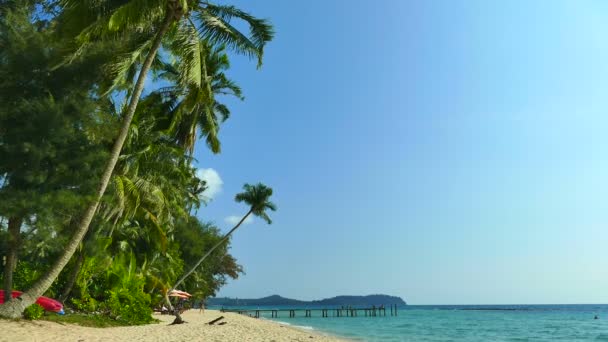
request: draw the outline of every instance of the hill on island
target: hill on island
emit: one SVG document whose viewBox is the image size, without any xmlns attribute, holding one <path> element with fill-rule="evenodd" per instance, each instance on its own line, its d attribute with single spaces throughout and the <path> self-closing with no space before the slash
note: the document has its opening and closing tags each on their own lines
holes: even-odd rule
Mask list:
<svg viewBox="0 0 608 342">
<path fill-rule="evenodd" d="M 353 306 L 394 305 L 394 304 L 402 306 L 407 304 L 401 297 L 378 294 L 374 295 L 360 296 L 338 296 L 325 299 L 309 301 L 304 301 L 282 297 L 278 295 L 273 295 L 257 299 L 244 299 L 223 297 L 211 298 L 207 299 L 207 305 L 220 306 L 306 306 L 336 306 L 349 305 Z"/>
</svg>

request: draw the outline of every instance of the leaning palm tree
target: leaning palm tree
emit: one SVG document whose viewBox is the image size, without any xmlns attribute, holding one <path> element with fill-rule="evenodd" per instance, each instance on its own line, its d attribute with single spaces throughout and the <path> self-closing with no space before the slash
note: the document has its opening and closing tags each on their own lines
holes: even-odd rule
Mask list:
<svg viewBox="0 0 608 342">
<path fill-rule="evenodd" d="M 261 218 L 269 224 L 273 223 L 266 211 L 269 210 L 276 211 L 276 205 L 269 200 L 273 192 L 272 188 L 268 187 L 261 183 L 259 183 L 254 185 L 246 184 L 243 187 L 245 191 L 236 195 L 234 200 L 239 203 L 243 202 L 249 205 L 249 210 L 236 225 L 217 242 L 211 249 L 207 251 L 191 269 L 176 282 L 169 292 L 173 291 L 197 269 L 205 259 L 211 255 L 215 250 L 227 241 L 230 237 L 242 224 L 250 215 L 253 215 Z M 183 322 L 178 312 L 176 312 L 176 319 L 174 323 L 178 324 Z M 168 296 L 165 296 L 168 305 L 171 306 Z"/>
<path fill-rule="evenodd" d="M 215 5 L 206 1 L 194 0 L 63 0 L 63 17 L 66 21 L 63 32 L 77 32 L 78 52 L 85 52 L 87 47 L 97 41 L 135 35 L 146 38 L 141 45 L 120 61 L 114 69 L 119 75 L 129 71 L 143 59 L 134 86 L 127 92 L 130 96 L 127 106 L 122 116 L 122 124 L 110 153 L 110 157 L 101 175 L 100 182 L 93 199 L 88 205 L 77 224 L 73 234 L 62 253 L 47 273 L 43 276 L 17 300 L 0 305 L 0 316 L 11 318 L 20 317 L 25 308 L 35 302 L 51 285 L 69 261 L 79 246 L 87 231 L 111 179 L 144 87 L 145 80 L 156 58 L 157 53 L 170 31 L 180 31 L 183 35 L 196 34 L 196 40 L 202 38 L 215 45 L 225 44 L 229 48 L 238 53 L 257 58 L 259 68 L 262 60 L 264 45 L 274 37 L 272 27 L 266 20 L 257 18 L 232 6 Z M 248 37 L 230 24 L 234 18 L 244 21 L 251 28 Z M 182 51 L 185 57 L 181 61 L 196 67 L 196 61 L 192 62 L 187 58 L 199 45 L 195 44 Z M 191 28 L 186 32 L 182 32 L 186 28 Z"/>
</svg>

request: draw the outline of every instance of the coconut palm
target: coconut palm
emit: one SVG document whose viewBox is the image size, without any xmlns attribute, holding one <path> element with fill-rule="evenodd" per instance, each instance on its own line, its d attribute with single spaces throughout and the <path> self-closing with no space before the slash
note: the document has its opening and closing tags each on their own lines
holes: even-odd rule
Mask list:
<svg viewBox="0 0 608 342">
<path fill-rule="evenodd" d="M 277 206 L 269 200 L 273 192 L 272 188 L 268 187 L 261 183 L 255 185 L 245 184 L 243 188 L 245 191 L 235 196 L 235 201 L 240 203 L 243 202 L 249 205 L 249 210 L 238 223 L 215 244 L 210 250 L 205 253 L 193 267 L 175 283 L 173 287 L 165 295 L 165 299 L 170 309 L 175 312 L 176 318 L 173 324 L 179 324 L 184 322 L 178 312 L 173 310 L 171 303 L 167 294 L 174 290 L 196 270 L 206 258 L 210 256 L 215 250 L 226 242 L 230 237 L 242 224 L 251 214 L 261 218 L 269 224 L 273 223 L 265 210 L 270 210 L 275 211 Z"/>
<path fill-rule="evenodd" d="M 213 246 L 210 250 L 206 252 L 192 268 L 175 283 L 170 292 L 174 290 L 197 269 L 204 260 L 208 257 L 219 247 L 227 241 L 230 237 L 242 224 L 250 215 L 253 215 L 261 218 L 269 224 L 273 222 L 266 212 L 267 210 L 276 211 L 276 205 L 269 200 L 273 192 L 272 188 L 268 187 L 261 183 L 253 185 L 247 184 L 243 187 L 245 191 L 236 195 L 234 200 L 239 203 L 243 202 L 249 205 L 249 210 L 242 218 L 229 232 L 224 235 L 220 241 Z M 181 318 L 178 314 L 175 323 L 181 323 Z"/>
<path fill-rule="evenodd" d="M 109 183 L 118 160 L 144 87 L 145 81 L 163 41 L 168 37 L 182 35 L 197 34 L 196 40 L 204 39 L 215 45 L 224 44 L 234 52 L 257 58 L 259 67 L 261 65 L 264 45 L 274 37 L 272 27 L 266 20 L 257 18 L 232 6 L 222 6 L 196 0 L 62 0 L 63 14 L 59 17 L 64 19 L 64 24 L 59 28 L 65 32 L 78 32 L 76 40 L 78 48 L 74 56 L 86 51 L 87 47 L 96 41 L 136 35 L 145 38 L 139 47 L 115 64 L 116 75 L 120 76 L 125 74 L 143 59 L 126 108 L 122 116 L 122 124 L 112 148 L 109 159 L 102 173 L 99 185 L 94 197 L 85 210 L 63 252 L 46 274 L 42 277 L 28 290 L 22 294 L 19 300 L 0 305 L 0 317 L 18 318 L 25 308 L 35 302 L 51 285 L 69 261 L 84 237 Z M 188 60 L 189 55 L 197 56 L 196 49 L 200 48 L 200 44 L 190 44 L 183 52 L 182 62 L 197 70 L 197 60 Z M 231 19 L 240 19 L 250 26 L 249 36 L 242 33 L 231 24 Z M 181 32 L 168 35 L 169 31 Z"/>
<path fill-rule="evenodd" d="M 228 119 L 231 113 L 228 107 L 217 100 L 217 95 L 229 95 L 241 100 L 243 99 L 241 88 L 224 73 L 230 65 L 224 46 L 214 47 L 204 40 L 199 40 L 201 55 L 195 58 L 200 58 L 201 62 L 198 66 L 200 70 L 181 68 L 185 63 L 169 64 L 164 64 L 158 76 L 173 83 L 173 85 L 159 89 L 157 93 L 171 103 L 171 122 L 168 130 L 170 135 L 174 137 L 177 144 L 187 149 L 192 154 L 197 135 L 197 131 L 201 131 L 201 136 L 206 138 L 207 145 L 215 153 L 220 153 L 220 143 L 218 137 L 219 123 L 223 122 Z M 182 39 L 176 39 L 171 49 L 181 50 L 185 44 Z M 197 77 L 190 74 L 194 72 L 207 75 L 204 81 L 199 82 Z"/>
</svg>

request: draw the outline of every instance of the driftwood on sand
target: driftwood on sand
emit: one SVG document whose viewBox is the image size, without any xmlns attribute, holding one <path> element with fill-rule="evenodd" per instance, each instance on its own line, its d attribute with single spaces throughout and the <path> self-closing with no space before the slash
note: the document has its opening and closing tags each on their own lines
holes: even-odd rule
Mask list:
<svg viewBox="0 0 608 342">
<path fill-rule="evenodd" d="M 224 319 L 224 316 L 221 316 L 207 323 L 208 325 L 212 325 L 221 320 Z"/>
</svg>

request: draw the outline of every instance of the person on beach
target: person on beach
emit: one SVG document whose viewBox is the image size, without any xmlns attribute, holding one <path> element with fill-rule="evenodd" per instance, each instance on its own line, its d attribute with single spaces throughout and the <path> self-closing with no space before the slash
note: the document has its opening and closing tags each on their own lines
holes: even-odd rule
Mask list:
<svg viewBox="0 0 608 342">
<path fill-rule="evenodd" d="M 200 308 L 199 313 L 204 313 L 205 309 L 205 306 L 203 301 L 201 301 L 200 304 Z"/>
</svg>

